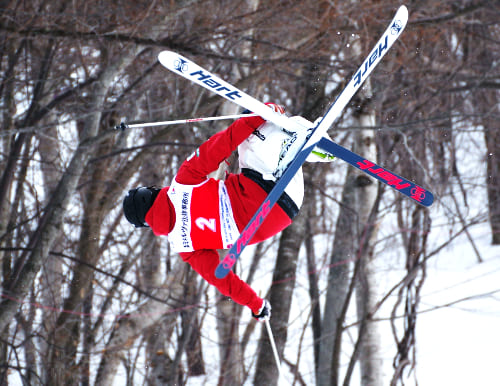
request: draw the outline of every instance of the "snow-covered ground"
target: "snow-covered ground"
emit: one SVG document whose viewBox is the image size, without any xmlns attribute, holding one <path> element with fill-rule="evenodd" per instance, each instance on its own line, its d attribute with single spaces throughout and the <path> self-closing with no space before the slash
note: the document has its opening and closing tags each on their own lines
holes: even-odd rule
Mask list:
<svg viewBox="0 0 500 386">
<path fill-rule="evenodd" d="M 429 264 L 428 275 L 423 291 L 419 317 L 417 324 L 417 378 L 420 385 L 443 385 L 466 386 L 473 385 L 490 386 L 500 385 L 500 246 L 489 246 L 490 235 L 486 226 L 475 232 L 474 238 L 484 262 L 479 264 L 470 244 L 464 241 L 448 252 L 442 254 Z"/>
</svg>

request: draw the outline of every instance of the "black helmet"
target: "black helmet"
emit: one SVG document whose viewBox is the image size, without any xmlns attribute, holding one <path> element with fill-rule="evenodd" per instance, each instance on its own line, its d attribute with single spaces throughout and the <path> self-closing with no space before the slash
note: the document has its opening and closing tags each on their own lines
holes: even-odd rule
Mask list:
<svg viewBox="0 0 500 386">
<path fill-rule="evenodd" d="M 148 211 L 151 207 L 159 191 L 157 188 L 139 187 L 129 191 L 123 201 L 123 208 L 125 216 L 129 222 L 137 227 L 147 227 L 148 225 L 145 221 L 145 217 Z"/>
</svg>

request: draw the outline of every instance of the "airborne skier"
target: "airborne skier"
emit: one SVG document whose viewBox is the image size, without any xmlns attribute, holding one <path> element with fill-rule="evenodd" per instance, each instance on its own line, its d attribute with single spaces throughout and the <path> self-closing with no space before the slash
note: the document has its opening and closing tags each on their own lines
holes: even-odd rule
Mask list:
<svg viewBox="0 0 500 386">
<path fill-rule="evenodd" d="M 271 307 L 269 303 L 258 296 L 252 288 L 232 272 L 222 279 L 215 278 L 214 272 L 219 262 L 218 249 L 227 249 L 233 244 L 274 185 L 276 179 L 302 145 L 307 135 L 307 127 L 301 132 L 289 132 L 258 116 L 239 118 L 225 130 L 214 135 L 199 147 L 181 166 L 170 186 L 160 189 L 153 187 L 142 187 L 130 190 L 123 201 L 124 213 L 128 221 L 137 227 L 150 227 L 156 236 L 167 235 L 173 250 L 209 283 L 237 303 L 249 307 L 256 319 L 270 318 Z M 262 225 L 253 237 L 250 243 L 258 243 L 273 236 L 291 224 L 302 203 L 304 191 L 302 171 L 299 170 Z M 216 170 L 219 166 L 238 147 L 240 174 L 228 174 L 224 181 L 207 178 L 208 174 Z M 269 103 L 269 107 L 284 115 L 283 107 Z M 300 116 L 291 118 L 300 121 Z"/>
<path fill-rule="evenodd" d="M 269 320 L 271 307 L 267 301 L 258 297 L 252 289 L 231 271 L 246 245 L 264 240 L 279 232 L 289 225 L 300 208 L 303 196 L 302 163 L 312 157 L 320 148 L 327 162 L 336 156 L 425 206 L 430 206 L 434 199 L 432 193 L 331 141 L 326 133 L 356 92 L 400 35 L 408 20 L 408 12 L 405 6 L 400 6 L 392 21 L 358 71 L 323 116 L 314 125 L 301 117 L 286 118 L 280 106 L 270 104 L 277 115 L 260 102 L 180 55 L 170 51 L 162 51 L 158 57 L 161 64 L 172 71 L 259 115 L 254 117 L 241 118 L 224 131 L 215 135 L 200 147 L 181 167 L 171 186 L 161 189 L 143 187 L 131 190 L 124 200 L 124 209 L 127 219 L 138 227 L 150 225 L 156 235 L 168 235 L 174 250 L 211 284 L 240 304 L 248 306 L 256 319 Z M 230 175 L 225 182 L 208 179 L 207 175 L 219 167 L 217 166 L 239 146 L 241 174 Z M 219 264 L 217 249 L 229 247 L 229 252 Z M 264 141 L 260 143 L 254 137 Z"/>
</svg>

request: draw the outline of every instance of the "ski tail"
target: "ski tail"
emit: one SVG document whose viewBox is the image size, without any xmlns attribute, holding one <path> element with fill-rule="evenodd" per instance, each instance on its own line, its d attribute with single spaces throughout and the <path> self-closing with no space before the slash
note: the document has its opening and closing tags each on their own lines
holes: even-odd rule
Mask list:
<svg viewBox="0 0 500 386">
<path fill-rule="evenodd" d="M 345 161 L 351 165 L 373 177 L 394 189 L 420 204 L 427 207 L 433 204 L 434 198 L 433 194 L 425 189 L 414 183 L 372 162 L 326 138 L 322 138 L 316 145 L 318 147 Z"/>
<path fill-rule="evenodd" d="M 310 136 L 294 159 L 288 166 L 283 174 L 243 231 L 240 236 L 230 249 L 225 257 L 218 266 L 215 272 L 216 278 L 224 278 L 230 271 L 249 242 L 285 189 L 302 165 L 315 146 L 340 115 L 342 111 L 393 44 L 400 36 L 408 21 L 408 12 L 406 6 L 401 6 L 386 30 L 354 76 L 323 117 L 313 129 Z M 281 126 L 290 129 L 290 124 Z"/>
</svg>

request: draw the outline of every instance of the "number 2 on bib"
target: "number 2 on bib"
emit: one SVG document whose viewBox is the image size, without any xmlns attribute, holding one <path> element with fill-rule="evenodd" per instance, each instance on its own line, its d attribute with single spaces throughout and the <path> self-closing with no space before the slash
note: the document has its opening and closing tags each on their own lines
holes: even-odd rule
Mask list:
<svg viewBox="0 0 500 386">
<path fill-rule="evenodd" d="M 209 230 L 215 233 L 216 231 L 216 222 L 215 218 L 207 219 L 203 217 L 198 217 L 195 221 L 195 223 L 199 229 L 203 230 L 204 232 L 206 226 Z"/>
</svg>

